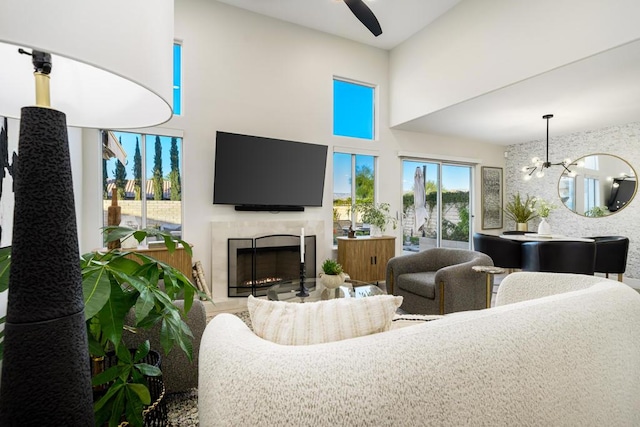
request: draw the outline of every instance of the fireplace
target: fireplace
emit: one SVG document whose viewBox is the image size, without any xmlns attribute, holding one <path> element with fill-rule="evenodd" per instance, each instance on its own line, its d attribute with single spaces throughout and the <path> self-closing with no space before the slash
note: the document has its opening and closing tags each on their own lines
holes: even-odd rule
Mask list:
<svg viewBox="0 0 640 427">
<path fill-rule="evenodd" d="M 269 287 L 275 284 L 299 279 L 300 273 L 300 236 L 290 235 L 271 235 L 255 238 L 228 238 L 228 297 L 265 296 Z M 305 277 L 314 277 L 316 269 L 316 237 L 313 235 L 304 237 L 305 247 Z"/>
</svg>

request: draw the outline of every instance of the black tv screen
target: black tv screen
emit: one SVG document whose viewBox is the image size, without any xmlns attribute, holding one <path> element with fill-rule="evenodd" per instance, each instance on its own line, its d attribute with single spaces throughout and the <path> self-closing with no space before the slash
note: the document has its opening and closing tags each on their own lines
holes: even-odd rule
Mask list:
<svg viewBox="0 0 640 427">
<path fill-rule="evenodd" d="M 249 210 L 300 210 L 294 208 L 322 206 L 326 164 L 327 146 L 217 131 L 214 179 L 214 204 L 229 204 Z"/>
</svg>

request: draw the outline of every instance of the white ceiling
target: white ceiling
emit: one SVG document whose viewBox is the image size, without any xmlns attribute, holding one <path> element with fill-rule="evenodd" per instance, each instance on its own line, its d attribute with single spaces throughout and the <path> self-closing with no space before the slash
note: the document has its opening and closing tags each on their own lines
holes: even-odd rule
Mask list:
<svg viewBox="0 0 640 427">
<path fill-rule="evenodd" d="M 376 16 L 381 26 L 383 32 L 380 36 L 376 37 L 357 19 L 346 5 L 340 0 L 218 0 L 218 1 L 264 15 L 339 36 L 376 47 L 390 49 L 396 46 L 423 28 L 459 2 L 461 0 L 366 0 L 366 3 Z"/>
<path fill-rule="evenodd" d="M 555 114 L 550 123 L 550 136 L 559 135 L 636 121 L 640 121 L 640 41 L 636 41 L 477 97 L 397 126 L 397 129 L 469 138 L 506 145 L 546 138 L 546 123 L 541 117 L 545 114 Z M 357 20 L 342 0 L 217 0 L 224 3 L 380 48 L 391 49 L 423 28 L 460 2 L 460 0 L 366 0 L 380 23 L 384 34 L 376 38 Z"/>
</svg>

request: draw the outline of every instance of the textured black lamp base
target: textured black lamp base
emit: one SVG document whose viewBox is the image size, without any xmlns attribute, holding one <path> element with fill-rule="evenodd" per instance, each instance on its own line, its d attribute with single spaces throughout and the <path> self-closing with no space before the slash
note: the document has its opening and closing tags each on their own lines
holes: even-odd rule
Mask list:
<svg viewBox="0 0 640 427">
<path fill-rule="evenodd" d="M 37 107 L 22 108 L 19 148 L 19 157 L 14 174 L 15 201 L 12 251 L 4 355 L 0 393 L 0 426 L 46 425 L 67 426 L 90 426 L 94 424 L 93 399 L 81 277 L 71 168 L 65 115 L 55 110 Z"/>
</svg>

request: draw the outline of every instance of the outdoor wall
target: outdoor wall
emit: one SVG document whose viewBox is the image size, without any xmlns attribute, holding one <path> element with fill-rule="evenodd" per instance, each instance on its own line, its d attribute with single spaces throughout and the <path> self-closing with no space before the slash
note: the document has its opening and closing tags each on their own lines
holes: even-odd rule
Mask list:
<svg viewBox="0 0 640 427">
<path fill-rule="evenodd" d="M 165 200 L 161 201 L 151 200 L 146 200 L 146 211 L 148 223 L 159 224 L 167 223 L 168 224 L 181 224 L 181 218 L 182 202 Z M 118 204 L 121 208 L 121 217 L 126 215 L 135 217 L 140 225 L 141 223 L 140 219 L 141 207 L 141 201 L 131 200 L 118 200 Z M 111 204 L 111 200 L 103 200 L 103 212 L 104 222 L 106 225 L 108 208 Z"/>
<path fill-rule="evenodd" d="M 573 236 L 621 235 L 629 237 L 630 243 L 626 277 L 640 280 L 640 230 L 635 225 L 640 223 L 640 200 L 638 196 L 624 209 L 609 216 L 598 218 L 591 218 L 577 215 L 562 205 L 558 193 L 558 183 L 562 170 L 561 166 L 554 166 L 547 170 L 543 178 L 533 178 L 529 181 L 523 181 L 521 167 L 530 164 L 532 157 L 545 157 L 545 141 L 533 141 L 528 143 L 509 146 L 505 174 L 507 199 L 517 192 L 543 198 L 556 204 L 559 208 L 552 211 L 548 219 L 553 232 Z M 550 135 L 549 150 L 549 160 L 555 163 L 566 158 L 577 159 L 590 154 L 602 153 L 615 155 L 625 159 L 638 173 L 640 166 L 640 121 L 627 124 L 565 135 Z M 539 220 L 533 220 L 528 229 L 535 231 Z M 506 229 L 515 229 L 515 225 L 511 222 Z"/>
</svg>

